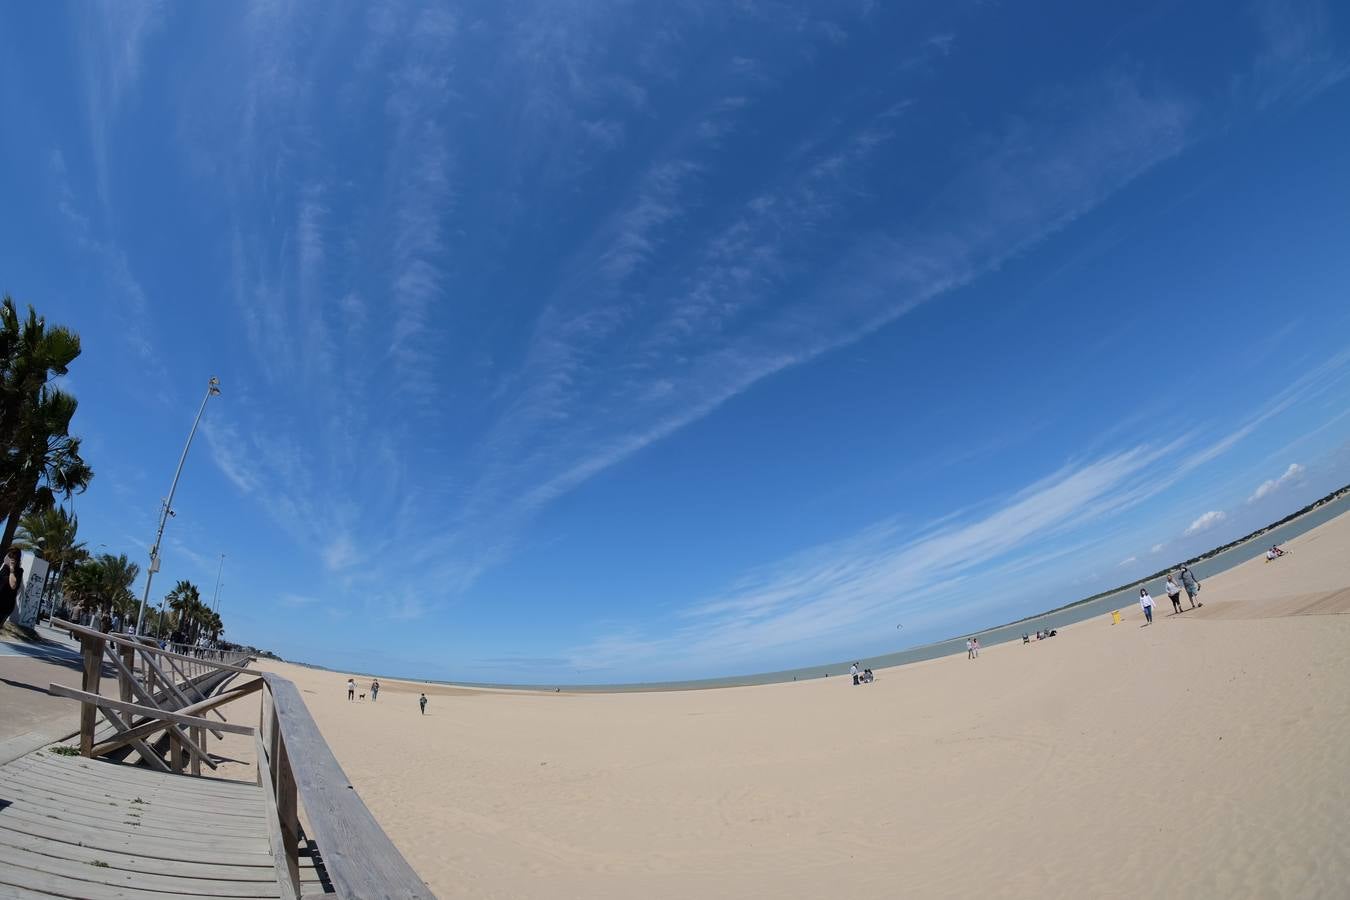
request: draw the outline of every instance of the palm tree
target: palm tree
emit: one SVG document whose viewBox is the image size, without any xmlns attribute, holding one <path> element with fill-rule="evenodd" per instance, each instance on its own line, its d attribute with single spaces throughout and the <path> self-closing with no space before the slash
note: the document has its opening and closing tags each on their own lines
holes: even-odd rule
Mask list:
<svg viewBox="0 0 1350 900">
<path fill-rule="evenodd" d="M 0 542 L 0 554 L 11 543 L 22 516 L 30 510 L 48 508 L 54 504 L 57 492 L 68 496 L 86 489 L 93 472 L 80 456 L 80 438 L 69 435 L 69 425 L 78 404 L 74 397 L 58 389 L 45 387 L 40 390 L 36 403 L 22 419 L 17 440 L 7 461 L 8 475 L 0 492 L 0 512 L 7 520 Z"/>
<path fill-rule="evenodd" d="M 63 326 L 48 327 L 30 304 L 26 320 L 21 320 L 12 297 L 5 296 L 0 306 L 0 437 L 10 447 L 19 429 L 20 419 L 52 376 L 67 375 L 69 365 L 81 352 L 79 336 Z"/>
<path fill-rule="evenodd" d="M 200 609 L 204 609 L 197 586 L 186 580 L 181 580 L 165 595 L 165 605 L 174 611 L 175 615 L 174 631 L 185 639 L 194 630 Z"/>
<path fill-rule="evenodd" d="M 23 549 L 32 550 L 48 562 L 49 567 L 41 596 L 45 599 L 49 586 L 54 590 L 65 567 L 88 557 L 84 542 L 76 542 L 78 527 L 78 518 L 60 506 L 26 514 L 20 522 L 15 545 Z"/>
<path fill-rule="evenodd" d="M 64 326 L 49 327 L 30 305 L 26 319 L 21 320 L 11 297 L 0 302 L 0 443 L 0 515 L 6 523 L 0 538 L 0 554 L 8 548 L 25 512 L 50 508 L 57 493 L 68 497 L 87 488 L 93 472 L 80 455 L 80 440 L 68 432 L 77 404 L 76 398 L 48 384 L 52 377 L 67 374 L 69 364 L 81 353 L 79 337 Z"/>
</svg>

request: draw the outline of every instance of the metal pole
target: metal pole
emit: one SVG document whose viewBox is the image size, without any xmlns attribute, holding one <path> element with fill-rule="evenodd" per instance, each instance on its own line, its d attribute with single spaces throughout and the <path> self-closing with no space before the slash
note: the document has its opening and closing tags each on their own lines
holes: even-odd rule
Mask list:
<svg viewBox="0 0 1350 900">
<path fill-rule="evenodd" d="M 220 563 L 218 569 L 218 576 L 213 599 L 213 612 L 218 612 L 219 602 L 219 595 L 221 584 L 221 576 L 223 572 L 223 563 L 226 555 L 222 553 Z"/>
<path fill-rule="evenodd" d="M 139 609 L 136 634 L 141 634 L 153 576 L 159 567 L 159 549 L 168 517 L 172 514 L 172 501 L 192 441 L 205 410 L 207 402 L 211 396 L 220 394 L 219 381 L 214 375 L 208 382 L 208 389 L 194 421 L 178 463 L 168 496 L 163 501 L 156 537 L 150 552 L 150 565 L 147 571 L 146 585 Z"/>
</svg>

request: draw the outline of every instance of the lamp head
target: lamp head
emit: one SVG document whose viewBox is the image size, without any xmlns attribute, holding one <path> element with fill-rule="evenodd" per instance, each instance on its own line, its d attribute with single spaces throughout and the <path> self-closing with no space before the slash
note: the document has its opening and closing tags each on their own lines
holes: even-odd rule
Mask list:
<svg viewBox="0 0 1350 900">
<path fill-rule="evenodd" d="M 208 384 L 209 388 L 209 394 L 212 396 L 217 396 L 221 394 L 219 379 L 213 375 L 210 379 Z"/>
</svg>

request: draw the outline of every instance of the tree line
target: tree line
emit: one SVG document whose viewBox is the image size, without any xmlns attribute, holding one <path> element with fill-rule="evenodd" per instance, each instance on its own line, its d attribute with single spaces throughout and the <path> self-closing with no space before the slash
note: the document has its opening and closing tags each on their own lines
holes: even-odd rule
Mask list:
<svg viewBox="0 0 1350 900">
<path fill-rule="evenodd" d="M 79 335 L 65 326 L 51 325 L 30 305 L 24 315 L 7 295 L 0 304 L 0 436 L 4 450 L 0 463 L 0 515 L 5 523 L 0 535 L 0 557 L 13 545 L 31 551 L 47 561 L 49 567 L 42 593 L 43 601 L 74 615 L 98 614 L 107 626 L 115 615 L 123 622 L 134 621 L 138 601 L 130 589 L 141 569 L 124 554 L 92 554 L 78 537 L 79 525 L 71 500 L 87 489 L 95 473 L 81 454 L 81 440 L 69 430 L 79 402 L 58 384 L 82 350 Z M 165 597 L 160 610 L 147 610 L 146 632 L 191 642 L 203 637 L 218 640 L 224 629 L 220 616 L 203 603 L 198 588 L 189 581 L 179 581 Z"/>
</svg>

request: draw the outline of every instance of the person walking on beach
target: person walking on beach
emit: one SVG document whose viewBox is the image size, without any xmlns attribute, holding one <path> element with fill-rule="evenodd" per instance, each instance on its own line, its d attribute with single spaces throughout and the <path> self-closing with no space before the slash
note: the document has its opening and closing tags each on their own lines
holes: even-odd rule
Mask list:
<svg viewBox="0 0 1350 900">
<path fill-rule="evenodd" d="M 978 658 L 980 651 L 980 641 L 978 637 L 972 638 L 973 648 L 973 654 L 975 658 Z"/>
<path fill-rule="evenodd" d="M 974 659 L 974 638 L 968 638 L 966 643 L 967 645 L 968 659 Z"/>
<path fill-rule="evenodd" d="M 425 710 L 427 705 L 428 699 L 424 692 L 420 696 L 418 701 L 420 709 L 422 715 L 425 715 Z"/>
<path fill-rule="evenodd" d="M 857 662 L 855 661 L 850 668 L 850 673 L 852 677 L 852 685 L 859 685 L 859 671 Z"/>
<path fill-rule="evenodd" d="M 1165 584 L 1165 590 L 1174 608 L 1175 614 L 1179 614 L 1183 611 L 1180 602 L 1181 587 L 1176 582 L 1171 574 L 1168 574 Z"/>
<path fill-rule="evenodd" d="M 372 703 L 377 699 L 380 686 L 378 679 L 374 679 L 371 684 L 370 690 Z"/>
<path fill-rule="evenodd" d="M 1146 617 L 1146 624 L 1152 624 L 1153 606 L 1153 600 L 1145 588 L 1141 587 L 1139 603 Z"/>
<path fill-rule="evenodd" d="M 18 548 L 11 547 L 0 564 L 0 627 L 4 624 L 16 608 L 19 590 L 22 584 L 23 572 L 20 564 L 21 552 Z"/>
<path fill-rule="evenodd" d="M 353 701 L 355 697 L 356 684 L 353 678 L 349 678 L 347 684 L 347 697 L 349 701 Z"/>
<path fill-rule="evenodd" d="M 1203 603 L 1196 603 L 1196 597 L 1200 590 L 1200 584 L 1195 578 L 1187 566 L 1183 565 L 1180 570 L 1180 578 L 1189 600 L 1191 610 L 1199 606 L 1203 606 Z"/>
</svg>

